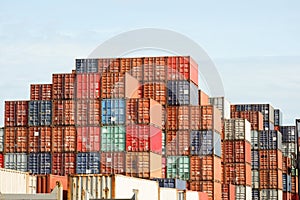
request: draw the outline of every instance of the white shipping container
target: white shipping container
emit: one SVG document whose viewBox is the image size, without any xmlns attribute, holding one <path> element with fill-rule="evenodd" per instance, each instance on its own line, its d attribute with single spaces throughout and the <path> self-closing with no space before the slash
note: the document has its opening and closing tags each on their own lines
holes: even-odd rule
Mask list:
<svg viewBox="0 0 300 200">
<path fill-rule="evenodd" d="M 296 152 L 296 144 L 294 143 L 282 143 L 282 147 L 283 155 L 284 156 L 288 157 L 293 158 Z"/>
<path fill-rule="evenodd" d="M 283 199 L 283 195 L 282 190 L 270 189 L 264 189 L 260 191 L 260 200 L 281 200 Z"/>
<path fill-rule="evenodd" d="M 252 149 L 257 150 L 259 149 L 259 138 L 258 131 L 254 130 L 252 130 L 251 133 L 251 145 Z"/>
<path fill-rule="evenodd" d="M 177 189 L 169 188 L 160 188 L 160 200 L 177 200 Z"/>
<path fill-rule="evenodd" d="M 27 157 L 28 157 L 26 153 L 8 153 L 4 155 L 4 167 L 7 169 L 17 170 L 20 171 L 27 172 Z"/>
<path fill-rule="evenodd" d="M 216 106 L 221 112 L 223 120 L 224 119 L 230 119 L 231 117 L 231 115 L 230 102 L 223 97 L 213 97 L 209 98 L 209 104 Z"/>
<path fill-rule="evenodd" d="M 0 152 L 3 152 L 4 150 L 4 128 L 0 128 Z"/>
<path fill-rule="evenodd" d="M 237 185 L 236 188 L 236 200 L 252 200 L 252 188 L 248 186 L 243 186 Z"/>
<path fill-rule="evenodd" d="M 226 119 L 225 121 L 224 119 L 225 135 L 225 139 L 228 140 L 245 140 L 251 143 L 251 124 L 245 119 Z"/>
<path fill-rule="evenodd" d="M 187 190 L 185 192 L 185 200 L 199 200 L 199 193 L 195 191 L 191 191 Z"/>
<path fill-rule="evenodd" d="M 251 171 L 252 175 L 252 189 L 259 189 L 259 171 L 257 170 L 253 170 Z"/>
</svg>

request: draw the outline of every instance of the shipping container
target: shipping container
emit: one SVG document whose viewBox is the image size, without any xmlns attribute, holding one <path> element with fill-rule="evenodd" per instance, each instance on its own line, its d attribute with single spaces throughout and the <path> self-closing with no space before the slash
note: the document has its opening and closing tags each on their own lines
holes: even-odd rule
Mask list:
<svg viewBox="0 0 300 200">
<path fill-rule="evenodd" d="M 282 135 L 282 142 L 288 143 L 292 142 L 290 143 L 295 143 L 297 140 L 298 139 L 296 133 L 296 127 L 294 126 L 280 126 L 280 131 Z"/>
<path fill-rule="evenodd" d="M 125 151 L 126 147 L 126 131 L 125 126 L 104 126 L 102 127 L 101 128 L 101 151 L 106 152 L 114 152 Z"/>
<path fill-rule="evenodd" d="M 297 147 L 295 143 L 284 143 L 283 141 L 282 146 L 282 150 L 283 156 L 289 157 L 295 159 L 296 159 L 297 153 Z"/>
<path fill-rule="evenodd" d="M 190 190 L 195 191 L 199 191 L 207 193 L 208 197 L 208 200 L 221 200 L 222 198 L 222 190 L 221 183 L 212 181 L 191 181 L 189 184 Z"/>
<path fill-rule="evenodd" d="M 95 125 L 99 125 L 100 123 L 100 101 L 96 99 L 88 99 L 90 100 L 82 99 L 77 99 L 76 102 L 76 125 L 81 126 Z"/>
<path fill-rule="evenodd" d="M 234 164 L 224 164 L 224 171 L 225 183 L 230 184 L 228 183 L 239 185 L 249 186 L 251 187 L 252 178 L 251 175 L 251 165 L 246 163 L 236 163 Z"/>
<path fill-rule="evenodd" d="M 70 174 L 75 174 L 76 170 L 76 154 L 74 153 L 53 153 L 52 156 L 52 174 L 57 175 L 64 176 Z M 64 189 L 66 189 L 65 186 Z"/>
<path fill-rule="evenodd" d="M 281 126 L 282 124 L 282 120 L 283 122 L 282 117 L 283 119 L 283 114 L 280 109 L 274 109 L 274 125 L 277 126 Z"/>
<path fill-rule="evenodd" d="M 247 186 L 245 186 L 237 185 L 236 188 L 236 200 L 252 200 L 252 191 L 251 187 Z"/>
<path fill-rule="evenodd" d="M 167 178 L 177 178 L 183 180 L 189 180 L 190 178 L 190 158 L 187 156 L 168 156 L 167 159 Z"/>
<path fill-rule="evenodd" d="M 190 129 L 193 130 L 201 130 L 201 106 L 189 106 L 190 110 L 190 116 L 189 120 L 190 122 L 189 121 Z M 181 112 L 181 118 L 178 119 L 182 121 L 185 118 L 183 117 L 187 118 L 183 115 L 182 114 L 184 112 Z M 181 123 L 178 125 L 180 126 L 183 124 Z"/>
<path fill-rule="evenodd" d="M 38 175 L 36 176 L 37 182 L 36 193 L 51 193 L 53 189 L 57 186 L 57 182 L 60 182 L 61 186 L 62 186 L 63 190 L 67 191 L 68 185 L 68 176 L 60 176 L 49 174 L 47 175 Z"/>
<path fill-rule="evenodd" d="M 5 127 L 25 126 L 27 126 L 28 122 L 28 101 L 5 101 L 5 121 L 4 123 Z"/>
<path fill-rule="evenodd" d="M 125 164 L 126 160 L 126 153 L 124 152 L 103 152 L 101 153 L 100 172 L 102 174 L 125 174 L 126 168 Z"/>
<path fill-rule="evenodd" d="M 4 154 L 4 168 L 8 169 L 21 171 L 26 172 L 28 168 L 27 169 L 27 165 L 28 157 L 26 153 L 6 153 L 8 154 Z"/>
<path fill-rule="evenodd" d="M 260 200 L 260 191 L 257 189 L 252 189 L 252 200 Z"/>
<path fill-rule="evenodd" d="M 260 182 L 259 175 L 259 171 L 257 170 L 253 170 L 251 171 L 252 175 L 252 189 L 259 189 Z"/>
<path fill-rule="evenodd" d="M 162 156 L 162 177 L 160 178 L 167 178 L 167 174 L 166 169 L 167 160 L 166 157 Z"/>
<path fill-rule="evenodd" d="M 75 125 L 75 109 L 76 105 L 74 100 L 54 100 L 53 103 L 53 114 L 52 121 L 53 125 L 57 126 L 58 125 Z"/>
<path fill-rule="evenodd" d="M 169 56 L 168 59 L 167 63 L 168 71 L 168 80 L 183 80 L 190 81 L 197 86 L 198 86 L 198 64 L 189 56 Z"/>
<path fill-rule="evenodd" d="M 139 81 L 129 74 L 127 73 L 118 73 L 106 72 L 101 74 L 100 84 L 101 86 L 101 91 L 100 89 L 101 94 L 101 98 L 105 99 L 110 98 L 141 98 L 140 85 Z"/>
<path fill-rule="evenodd" d="M 157 102 L 151 99 L 147 98 L 141 98 L 139 99 L 135 98 L 131 98 L 126 101 L 126 124 L 138 124 L 153 125 L 161 128 L 162 126 L 162 106 Z"/>
<path fill-rule="evenodd" d="M 258 131 L 254 130 L 252 130 L 251 133 L 251 149 L 254 150 L 258 150 L 259 148 L 260 141 L 259 139 L 259 135 Z"/>
<path fill-rule="evenodd" d="M 283 194 L 282 190 L 274 189 L 264 189 L 260 191 L 260 200 L 282 200 Z"/>
<path fill-rule="evenodd" d="M 52 152 L 62 153 L 63 152 L 76 152 L 77 145 L 76 140 L 76 136 L 77 134 L 75 126 L 53 126 L 52 129 Z"/>
<path fill-rule="evenodd" d="M 28 157 L 28 171 L 33 174 L 51 174 L 51 171 L 52 157 L 50 153 L 30 153 Z"/>
<path fill-rule="evenodd" d="M 99 153 L 93 152 L 89 152 L 91 153 L 78 153 L 76 159 L 76 173 L 79 174 L 99 174 L 100 172 L 100 157 Z"/>
<path fill-rule="evenodd" d="M 291 160 L 291 158 L 284 156 L 283 157 L 283 162 L 282 169 L 283 173 L 288 173 L 288 171 L 290 171 L 292 167 Z"/>
<path fill-rule="evenodd" d="M 172 106 L 179 105 L 198 105 L 198 89 L 196 85 L 191 82 L 185 81 L 168 81 L 167 84 L 167 95 L 168 105 Z"/>
<path fill-rule="evenodd" d="M 50 126 L 52 123 L 52 101 L 48 101 L 38 100 L 36 101 L 29 101 L 29 112 L 28 117 L 29 115 L 28 125 L 31 126 Z"/>
<path fill-rule="evenodd" d="M 296 176 L 291 176 L 291 192 L 295 194 L 296 192 L 297 194 L 299 190 L 298 183 L 298 177 Z"/>
<path fill-rule="evenodd" d="M 276 131 L 261 131 L 259 132 L 260 148 L 262 150 L 270 150 L 275 149 L 282 150 L 282 136 L 280 132 Z"/>
<path fill-rule="evenodd" d="M 162 157 L 161 155 L 150 152 L 127 152 L 126 155 L 126 176 L 128 176 L 140 178 L 161 178 L 162 166 Z"/>
<path fill-rule="evenodd" d="M 260 160 L 259 151 L 257 150 L 251 150 L 251 161 L 252 165 L 251 165 L 253 170 L 258 170 L 260 166 Z"/>
<path fill-rule="evenodd" d="M 30 87 L 30 100 L 52 100 L 52 84 L 31 84 Z"/>
<path fill-rule="evenodd" d="M 251 164 L 251 144 L 247 141 L 234 141 L 228 140 L 230 141 L 224 141 L 223 143 L 224 147 L 223 158 L 225 163 L 246 163 L 244 162 Z"/>
<path fill-rule="evenodd" d="M 143 81 L 146 82 L 163 81 L 167 80 L 167 57 L 146 57 L 144 58 L 143 59 Z"/>
<path fill-rule="evenodd" d="M 169 130 L 188 130 L 190 129 L 190 125 L 191 117 L 190 112 L 192 109 L 191 110 L 189 106 L 171 106 L 167 107 L 167 118 L 166 129 Z M 200 118 L 201 116 L 197 117 Z"/>
<path fill-rule="evenodd" d="M 263 130 L 264 122 L 262 113 L 258 111 L 241 111 L 237 112 L 231 112 L 231 118 L 241 118 L 245 119 L 250 122 L 251 126 L 251 130 L 253 130 L 258 131 Z"/>
<path fill-rule="evenodd" d="M 222 200 L 234 200 L 236 199 L 235 192 L 235 185 L 229 184 L 222 184 Z"/>
<path fill-rule="evenodd" d="M 76 59 L 76 72 L 79 73 L 94 73 L 98 72 L 98 59 Z"/>
<path fill-rule="evenodd" d="M 61 99 L 68 99 L 70 100 L 75 99 L 75 80 L 76 74 L 74 73 L 70 73 L 68 74 L 53 74 L 52 77 L 52 92 L 53 98 L 54 100 Z"/>
<path fill-rule="evenodd" d="M 229 101 L 224 98 L 226 97 L 211 97 L 209 98 L 209 102 L 212 106 L 213 105 L 221 111 L 221 115 L 223 119 L 229 119 L 231 118 L 230 109 L 230 103 Z"/>
<path fill-rule="evenodd" d="M 169 200 L 177 200 L 178 198 L 178 193 L 177 189 L 171 188 L 161 187 L 159 188 L 159 192 L 160 198 L 158 199 Z"/>
<path fill-rule="evenodd" d="M 206 93 L 201 90 L 198 90 L 198 94 L 199 98 L 198 102 L 200 106 L 205 106 L 210 104 L 209 101 L 209 97 Z"/>
<path fill-rule="evenodd" d="M 0 168 L 4 168 L 4 156 L 1 152 L 0 155 Z"/>
<path fill-rule="evenodd" d="M 120 61 L 120 70 L 116 72 L 124 72 L 122 73 L 126 72 L 130 72 L 130 71 L 132 68 L 133 67 L 132 62 L 133 58 L 121 58 Z M 141 61 L 141 65 L 142 67 L 142 63 Z M 109 71 L 111 70 L 107 70 L 105 71 Z"/>
<path fill-rule="evenodd" d="M 162 105 L 166 105 L 167 101 L 167 86 L 165 82 L 150 82 L 148 83 L 144 83 L 144 85 L 142 87 L 143 94 L 143 98 L 150 98 L 156 101 Z"/>
<path fill-rule="evenodd" d="M 98 72 L 101 74 L 105 72 L 120 72 L 124 73 L 128 70 L 130 70 L 131 65 L 123 66 L 125 65 L 121 63 L 121 60 L 125 61 L 121 58 L 101 58 L 99 59 L 98 60 Z M 129 59 L 131 59 L 130 57 Z"/>
<path fill-rule="evenodd" d="M 77 152 L 95 152 L 100 151 L 100 127 L 96 126 L 88 126 L 90 127 L 84 126 L 86 127 L 77 127 Z"/>
<path fill-rule="evenodd" d="M 26 127 L 7 127 L 5 128 L 4 141 L 4 152 L 7 153 L 26 153 L 28 149 L 28 128 Z M 1 131 L 0 133 L 1 135 Z"/>
<path fill-rule="evenodd" d="M 265 170 L 260 170 L 260 188 L 263 189 L 281 189 L 283 188 L 282 182 L 283 184 L 282 177 L 282 171 L 280 170 L 274 170 L 269 169 Z"/>
<path fill-rule="evenodd" d="M 188 189 L 186 187 L 187 184 L 186 181 L 180 180 L 181 179 L 167 178 L 154 178 L 153 180 L 158 182 L 159 186 L 159 187 L 164 188 L 172 188 L 180 190 L 184 190 Z"/>
<path fill-rule="evenodd" d="M 181 130 L 183 131 L 167 131 L 166 136 L 166 155 L 169 156 L 176 156 L 187 155 L 187 157 L 190 153 L 190 132 L 186 130 Z"/>
<path fill-rule="evenodd" d="M 195 181 L 203 181 L 210 180 L 221 181 L 222 178 L 220 173 L 219 172 L 221 168 L 221 160 L 219 157 L 213 156 L 191 156 L 190 159 L 190 180 Z"/>
<path fill-rule="evenodd" d="M 98 73 L 84 73 L 80 74 L 77 74 L 76 79 L 76 98 L 79 99 L 96 99 L 100 97 L 100 92 L 101 88 L 100 81 L 100 74 Z"/>
<path fill-rule="evenodd" d="M 125 100 L 123 99 L 103 99 L 101 102 L 101 114 L 102 124 L 108 125 L 121 124 L 125 124 Z"/>
<path fill-rule="evenodd" d="M 245 140 L 249 142 L 251 142 L 251 126 L 249 122 L 247 120 L 243 119 L 225 119 L 224 121 L 225 133 L 225 140 Z"/>
<path fill-rule="evenodd" d="M 52 134 L 52 128 L 50 127 L 40 126 L 42 127 L 29 127 L 28 134 L 28 151 L 29 153 L 34 152 L 51 152 Z"/>
<path fill-rule="evenodd" d="M 291 176 L 284 173 L 283 174 L 282 180 L 283 182 L 283 192 L 291 192 L 292 187 L 292 183 Z"/>
<path fill-rule="evenodd" d="M 278 150 L 261 150 L 259 151 L 260 163 L 260 169 L 282 169 L 283 164 L 282 159 L 282 152 Z"/>
<path fill-rule="evenodd" d="M 221 133 L 222 130 L 221 115 L 220 111 L 215 107 L 211 105 L 207 105 L 209 106 L 201 106 L 201 130 L 214 130 L 218 132 L 219 133 Z"/>
<path fill-rule="evenodd" d="M 36 181 L 36 177 L 34 176 L 29 175 L 29 173 L 27 173 L 19 171 L 12 170 L 0 168 L 0 193 L 3 194 L 35 194 L 37 182 Z"/>
<path fill-rule="evenodd" d="M 127 125 L 126 128 L 126 151 L 129 152 L 147 152 L 149 151 L 160 154 L 162 153 L 162 133 L 161 129 L 158 128 L 150 125 Z"/>
<path fill-rule="evenodd" d="M 215 155 L 221 157 L 221 135 L 216 132 L 214 132 L 210 130 L 206 131 L 191 131 L 190 136 L 190 143 L 191 141 L 190 147 L 191 151 L 191 155 L 198 155 L 202 156 L 209 155 Z"/>
<path fill-rule="evenodd" d="M 5 133 L 4 128 L 0 128 L 0 153 L 4 151 L 4 138 L 5 140 L 4 135 L 4 131 Z"/>
<path fill-rule="evenodd" d="M 166 155 L 166 149 L 167 145 L 166 140 L 166 132 L 162 132 L 162 155 Z"/>
</svg>

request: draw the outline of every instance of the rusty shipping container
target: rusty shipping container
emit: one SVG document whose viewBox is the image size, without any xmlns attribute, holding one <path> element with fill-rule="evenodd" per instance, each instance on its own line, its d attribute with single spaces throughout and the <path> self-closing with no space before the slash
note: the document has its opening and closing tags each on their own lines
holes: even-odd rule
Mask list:
<svg viewBox="0 0 300 200">
<path fill-rule="evenodd" d="M 25 126 L 29 125 L 28 124 L 28 101 L 5 101 L 5 121 L 4 123 L 5 127 Z"/>
<path fill-rule="evenodd" d="M 282 159 L 282 169 L 283 173 L 287 173 L 292 167 L 291 158 L 283 156 Z"/>
<path fill-rule="evenodd" d="M 167 64 L 168 60 L 167 57 L 146 57 L 144 58 L 143 59 L 143 81 L 146 82 L 165 81 L 167 80 Z"/>
<path fill-rule="evenodd" d="M 282 169 L 283 163 L 282 156 L 282 152 L 278 150 L 261 150 L 259 151 L 260 163 L 260 169 Z"/>
<path fill-rule="evenodd" d="M 298 194 L 299 189 L 298 184 L 299 184 L 298 181 L 298 177 L 296 176 L 292 176 L 291 179 L 291 192 L 295 194 Z"/>
<path fill-rule="evenodd" d="M 190 180 L 195 181 L 207 181 L 205 180 L 217 181 L 221 182 L 221 173 L 219 172 L 221 168 L 221 160 L 219 157 L 215 156 L 191 156 L 190 159 Z"/>
<path fill-rule="evenodd" d="M 77 127 L 77 151 L 80 152 L 96 152 L 100 151 L 100 127 L 96 126 L 92 126 L 88 127 Z"/>
<path fill-rule="evenodd" d="M 57 175 L 64 176 L 70 174 L 75 174 L 76 170 L 76 154 L 74 153 L 53 153 L 52 156 L 52 174 Z"/>
<path fill-rule="evenodd" d="M 166 105 L 167 101 L 167 87 L 165 82 L 150 82 L 148 83 L 144 83 L 142 87 L 142 94 L 143 98 L 150 98 L 158 102 L 162 105 Z"/>
<path fill-rule="evenodd" d="M 208 200 L 221 200 L 222 198 L 222 186 L 220 182 L 210 181 L 190 181 L 189 184 L 189 189 L 193 191 L 199 191 L 207 193 L 208 197 Z"/>
<path fill-rule="evenodd" d="M 53 127 L 52 128 L 52 152 L 56 152 L 60 153 L 65 152 L 76 152 L 76 146 L 77 148 L 76 139 L 76 135 L 77 135 L 75 126 L 55 126 Z"/>
<path fill-rule="evenodd" d="M 158 128 L 150 125 L 127 125 L 126 128 L 126 151 L 131 152 L 147 152 L 149 151 L 160 154 L 162 153 L 162 133 L 161 129 Z"/>
<path fill-rule="evenodd" d="M 167 120 L 166 129 L 169 130 L 189 130 L 190 128 L 190 111 L 189 106 L 168 106 L 167 109 Z"/>
<path fill-rule="evenodd" d="M 235 191 L 236 193 L 235 189 L 236 191 L 235 185 L 229 184 L 222 184 L 222 200 L 236 200 L 236 196 Z"/>
<path fill-rule="evenodd" d="M 260 175 L 259 173 L 260 181 L 260 188 L 263 189 L 281 189 L 282 191 L 283 187 L 282 174 L 282 170 L 274 170 L 268 169 L 266 170 L 260 170 Z"/>
<path fill-rule="evenodd" d="M 214 130 L 218 132 L 219 133 L 221 133 L 222 129 L 221 120 L 221 112 L 215 107 L 211 105 L 207 105 L 209 106 L 201 106 L 201 130 Z"/>
<path fill-rule="evenodd" d="M 5 128 L 4 141 L 4 152 L 7 153 L 26 153 L 28 149 L 28 128 L 26 127 L 7 127 Z"/>
<path fill-rule="evenodd" d="M 76 77 L 76 98 L 79 99 L 96 99 L 100 97 L 100 92 L 101 88 L 100 81 L 100 74 L 98 73 L 84 73 L 80 74 L 77 74 Z"/>
<path fill-rule="evenodd" d="M 127 100 L 126 101 L 126 123 L 129 124 L 138 124 L 153 125 L 160 128 L 162 127 L 162 106 L 158 102 L 148 98 L 131 98 Z"/>
<path fill-rule="evenodd" d="M 95 125 L 99 125 L 100 123 L 100 101 L 95 99 L 83 100 L 79 100 L 79 98 L 76 102 L 76 125 L 82 126 Z"/>
<path fill-rule="evenodd" d="M 53 104 L 53 112 L 52 121 L 53 125 L 75 125 L 75 101 L 73 100 L 54 100 L 52 106 Z"/>
<path fill-rule="evenodd" d="M 251 164 L 251 144 L 247 141 L 224 141 L 223 143 L 224 147 L 224 151 L 223 155 L 224 163 L 246 163 L 244 162 Z"/>
<path fill-rule="evenodd" d="M 52 134 L 52 129 L 51 127 L 41 126 L 39 127 L 29 127 L 28 140 L 28 152 L 31 153 L 36 152 L 34 153 L 41 152 L 51 152 Z"/>
<path fill-rule="evenodd" d="M 146 179 L 153 178 L 161 178 L 162 166 L 161 167 L 162 163 L 161 164 L 162 157 L 161 155 L 150 152 L 127 152 L 126 155 L 126 176 L 128 176 L 140 178 L 148 178 Z"/>
<path fill-rule="evenodd" d="M 31 84 L 30 87 L 30 100 L 52 100 L 52 84 Z"/>
<path fill-rule="evenodd" d="M 52 77 L 52 91 L 53 99 L 75 99 L 75 80 L 76 74 L 74 73 L 69 73 L 67 74 L 53 74 Z"/>
<path fill-rule="evenodd" d="M 264 122 L 262 113 L 258 111 L 240 111 L 238 112 L 231 112 L 231 118 L 240 118 L 247 119 L 251 124 L 251 130 L 255 130 L 260 131 L 258 130 L 263 130 L 263 124 Z"/>
<path fill-rule="evenodd" d="M 224 171 L 225 183 L 228 184 L 234 184 L 238 185 L 251 186 L 252 184 L 251 168 L 251 164 L 245 163 L 235 163 L 233 164 L 225 164 L 224 167 Z"/>
<path fill-rule="evenodd" d="M 103 152 L 99 155 L 101 156 L 100 163 L 100 173 L 103 174 L 125 174 L 126 170 L 126 153 L 124 152 Z"/>
<path fill-rule="evenodd" d="M 64 191 L 67 191 L 68 185 L 68 176 L 60 176 L 49 174 L 47 175 L 37 175 L 37 182 L 36 193 L 51 193 L 54 188 L 56 187 L 58 181 L 59 182 L 60 182 L 62 187 Z"/>
<path fill-rule="evenodd" d="M 190 129 L 193 130 L 201 130 L 201 106 L 190 106 Z"/>
<path fill-rule="evenodd" d="M 189 155 L 190 153 L 190 132 L 186 130 L 183 130 L 179 131 L 167 131 L 166 134 L 166 155 L 169 156 L 174 156 Z"/>
</svg>

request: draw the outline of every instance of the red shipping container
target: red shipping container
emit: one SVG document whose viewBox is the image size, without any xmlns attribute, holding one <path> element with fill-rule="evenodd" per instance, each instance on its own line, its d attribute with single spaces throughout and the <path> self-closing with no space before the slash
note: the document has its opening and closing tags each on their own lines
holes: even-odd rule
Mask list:
<svg viewBox="0 0 300 200">
<path fill-rule="evenodd" d="M 53 99 L 74 99 L 75 97 L 75 78 L 76 74 L 75 73 L 72 73 L 68 74 L 53 74 L 52 77 L 52 91 Z"/>
<path fill-rule="evenodd" d="M 281 199 L 286 200 L 292 200 L 292 194 L 289 192 L 283 192 L 283 198 Z"/>
<path fill-rule="evenodd" d="M 195 130 L 201 130 L 201 106 L 190 106 L 190 129 Z"/>
<path fill-rule="evenodd" d="M 288 173 L 288 169 L 291 168 L 292 168 L 291 162 L 291 158 L 283 156 L 282 169 L 284 174 L 285 172 L 287 174 Z"/>
<path fill-rule="evenodd" d="M 292 176 L 291 179 L 291 193 L 295 193 L 293 194 L 297 193 L 298 195 L 298 177 Z"/>
<path fill-rule="evenodd" d="M 200 90 L 198 90 L 199 95 L 198 93 L 199 98 L 198 103 L 199 101 L 199 105 L 203 106 L 208 105 L 210 105 L 209 100 L 209 96 L 207 94 Z"/>
<path fill-rule="evenodd" d="M 166 157 L 162 157 L 162 178 L 166 178 L 167 177 L 166 173 L 167 175 L 166 168 Z"/>
<path fill-rule="evenodd" d="M 244 162 L 251 164 L 251 145 L 249 142 L 245 141 L 224 141 L 223 144 L 223 148 L 224 154 L 222 154 L 224 158 L 224 163 L 246 163 Z"/>
<path fill-rule="evenodd" d="M 201 130 L 214 130 L 219 133 L 221 133 L 222 129 L 221 118 L 221 112 L 215 107 L 211 105 L 207 106 L 201 106 Z"/>
<path fill-rule="evenodd" d="M 77 74 L 76 79 L 76 98 L 83 99 L 95 99 L 100 97 L 100 74 L 98 73 L 85 73 L 83 74 Z"/>
<path fill-rule="evenodd" d="M 4 156 L 1 152 L 0 155 L 0 168 L 4 168 Z"/>
<path fill-rule="evenodd" d="M 51 152 L 52 134 L 52 128 L 50 127 L 40 126 L 42 127 L 29 127 L 28 146 L 28 151 L 29 153 L 36 152 L 34 153 L 41 152 Z"/>
<path fill-rule="evenodd" d="M 51 193 L 51 192 L 56 186 L 58 181 L 60 182 L 62 186 L 64 191 L 67 191 L 68 189 L 68 177 L 66 176 L 60 176 L 48 174 L 49 175 L 37 175 L 37 184 L 36 193 Z"/>
<path fill-rule="evenodd" d="M 170 56 L 172 57 L 168 57 L 168 80 L 186 80 L 191 81 L 198 86 L 198 64 L 189 56 Z"/>
<path fill-rule="evenodd" d="M 190 180 L 197 181 L 207 181 L 205 180 L 217 181 L 221 182 L 222 177 L 220 172 L 221 166 L 221 160 L 219 157 L 215 156 L 191 156 L 190 159 Z"/>
<path fill-rule="evenodd" d="M 99 127 L 93 126 L 95 127 L 77 127 L 77 151 L 80 152 L 95 152 L 100 151 L 100 127 Z"/>
<path fill-rule="evenodd" d="M 189 155 L 190 149 L 190 135 L 189 131 L 167 131 L 166 134 L 166 152 L 167 156 L 172 156 Z"/>
<path fill-rule="evenodd" d="M 273 170 L 270 169 L 266 170 L 260 170 L 260 188 L 263 189 L 282 189 L 283 187 L 282 175 L 282 171 L 280 170 Z"/>
<path fill-rule="evenodd" d="M 131 61 L 132 66 L 130 72 L 129 70 L 129 74 L 139 81 L 143 81 L 143 59 L 141 58 L 132 58 Z"/>
<path fill-rule="evenodd" d="M 166 123 L 167 130 L 189 130 L 190 126 L 190 111 L 189 106 L 170 106 L 168 107 L 167 108 L 167 125 Z"/>
<path fill-rule="evenodd" d="M 7 153 L 24 153 L 28 151 L 28 128 L 26 127 L 7 127 L 6 129 L 5 127 L 4 142 L 4 152 Z"/>
<path fill-rule="evenodd" d="M 63 176 L 76 173 L 76 154 L 74 153 L 53 153 L 52 156 L 52 173 L 55 175 L 59 175 Z"/>
<path fill-rule="evenodd" d="M 153 125 L 160 128 L 162 127 L 162 105 L 157 102 L 151 99 L 147 98 L 137 99 L 139 98 L 134 98 L 132 99 L 128 99 L 126 102 L 126 123 L 129 124 L 136 124 Z"/>
<path fill-rule="evenodd" d="M 209 200 L 221 200 L 222 196 L 222 190 L 221 183 L 213 181 L 191 181 L 189 184 L 189 189 L 193 191 L 199 191 L 207 193 L 208 197 Z"/>
<path fill-rule="evenodd" d="M 225 164 L 224 166 L 224 170 L 225 184 L 229 184 L 242 185 L 251 186 L 252 182 L 251 171 L 251 165 L 246 163 L 237 163 L 233 164 Z"/>
<path fill-rule="evenodd" d="M 274 130 L 279 131 L 280 131 L 280 126 L 274 126 Z"/>
<path fill-rule="evenodd" d="M 163 81 L 165 81 L 167 77 L 167 58 L 165 57 L 147 57 L 143 59 L 144 63 L 143 65 L 144 69 L 143 68 L 144 76 L 144 82 Z"/>
<path fill-rule="evenodd" d="M 261 150 L 259 151 L 260 163 L 260 169 L 282 169 L 283 164 L 282 159 L 282 152 L 279 150 Z"/>
<path fill-rule="evenodd" d="M 75 126 L 56 126 L 52 128 L 52 152 L 56 152 L 60 153 L 65 152 L 76 152 L 76 135 L 77 135 Z"/>
<path fill-rule="evenodd" d="M 229 184 L 223 184 L 222 187 L 222 200 L 234 200 L 236 199 L 235 192 L 235 185 Z"/>
<path fill-rule="evenodd" d="M 31 84 L 30 87 L 30 100 L 52 100 L 52 84 Z"/>
<path fill-rule="evenodd" d="M 54 100 L 52 106 L 53 104 L 53 115 L 52 117 L 53 125 L 75 125 L 75 101 L 71 100 Z"/>
<path fill-rule="evenodd" d="M 292 200 L 299 200 L 299 194 L 291 194 L 292 198 L 291 196 Z"/>
<path fill-rule="evenodd" d="M 146 98 L 150 98 L 158 102 L 162 105 L 166 105 L 167 97 L 167 90 L 166 83 L 164 82 L 155 82 L 153 83 L 144 83 L 143 88 L 143 97 Z"/>
<path fill-rule="evenodd" d="M 77 100 L 76 105 L 76 124 L 79 125 L 99 125 L 100 123 L 100 100 Z"/>
<path fill-rule="evenodd" d="M 125 174 L 126 168 L 125 164 L 126 160 L 126 156 L 125 152 L 102 152 L 101 155 L 101 160 L 100 173 L 103 174 Z"/>
<path fill-rule="evenodd" d="M 129 125 L 127 126 L 126 127 L 126 151 L 133 152 L 147 152 L 149 151 L 161 154 L 162 150 L 162 130 L 156 127 L 149 125 Z"/>
<path fill-rule="evenodd" d="M 231 114 L 231 118 L 238 118 L 247 119 L 251 124 L 251 130 L 263 130 L 264 123 L 263 114 L 261 112 L 257 111 L 243 111 L 235 112 L 237 111 L 232 111 Z M 233 108 L 232 105 L 231 108 Z"/>
<path fill-rule="evenodd" d="M 28 101 L 5 101 L 5 127 L 25 126 L 27 126 L 28 122 Z"/>
<path fill-rule="evenodd" d="M 120 72 L 129 72 L 131 70 L 132 66 L 132 58 L 121 58 L 120 61 Z"/>
</svg>

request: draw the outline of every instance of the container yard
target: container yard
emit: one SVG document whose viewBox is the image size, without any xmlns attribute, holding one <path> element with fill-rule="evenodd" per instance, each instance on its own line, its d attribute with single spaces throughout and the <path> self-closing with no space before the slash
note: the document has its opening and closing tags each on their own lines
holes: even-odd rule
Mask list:
<svg viewBox="0 0 300 200">
<path fill-rule="evenodd" d="M 211 97 L 201 90 L 198 78 L 198 64 L 189 56 L 169 56 L 162 57 L 114 58 L 76 59 L 74 68 L 71 72 L 63 74 L 52 74 L 52 83 L 30 85 L 30 99 L 5 101 L 4 127 L 0 129 L 0 199 L 13 199 L 14 195 L 24 194 L 24 200 L 37 198 L 44 199 L 84 200 L 91 199 L 180 200 L 299 200 L 299 142 L 300 120 L 296 120 L 294 125 L 282 125 L 283 112 L 269 104 L 232 104 L 224 97 Z"/>
</svg>

